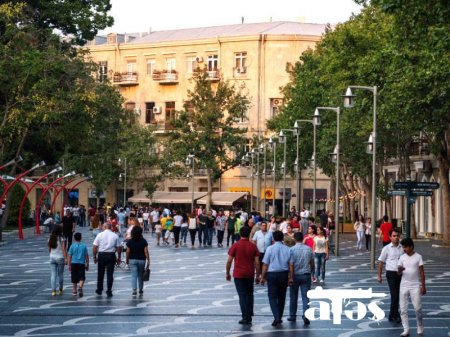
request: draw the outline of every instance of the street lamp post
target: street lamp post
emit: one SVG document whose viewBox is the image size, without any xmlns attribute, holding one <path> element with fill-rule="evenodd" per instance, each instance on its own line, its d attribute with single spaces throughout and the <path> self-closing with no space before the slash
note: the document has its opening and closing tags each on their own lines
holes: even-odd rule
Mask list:
<svg viewBox="0 0 450 337">
<path fill-rule="evenodd" d="M 123 203 L 124 210 L 126 208 L 126 204 L 127 186 L 127 159 L 125 156 L 124 161 L 124 173 L 120 173 L 119 177 L 119 181 L 121 181 L 123 178 L 124 184 Z M 121 165 L 122 161 L 120 157 L 118 160 L 119 165 Z"/>
<path fill-rule="evenodd" d="M 294 124 L 294 129 L 298 134 L 299 132 L 299 125 L 298 123 L 302 122 L 311 123 L 313 126 L 313 153 L 312 157 L 313 165 L 313 203 L 312 212 L 314 219 L 316 216 L 316 157 L 317 159 L 316 152 L 316 127 L 320 125 L 321 124 L 319 112 L 315 111 L 314 115 L 312 120 L 306 120 L 302 119 L 300 120 L 296 120 Z"/>
<path fill-rule="evenodd" d="M 194 203 L 195 199 L 194 188 L 194 184 L 195 156 L 194 154 L 189 154 L 186 158 L 186 165 L 188 166 L 192 166 L 191 183 L 192 194 L 191 197 L 191 212 L 193 215 L 194 211 Z"/>
<path fill-rule="evenodd" d="M 275 203 L 276 195 L 275 197 L 276 171 L 276 144 L 277 144 L 271 137 L 268 142 L 269 149 L 270 148 L 273 152 L 272 172 L 273 176 L 272 177 L 272 186 L 273 190 L 272 197 L 272 216 L 275 216 Z"/>
<path fill-rule="evenodd" d="M 264 194 L 263 199 L 263 216 L 265 220 L 266 218 L 266 182 L 266 157 L 266 144 L 261 144 L 259 148 L 260 155 L 262 152 L 263 154 L 263 178 L 264 176 L 263 191 Z"/>
<path fill-rule="evenodd" d="M 337 163 L 336 164 L 335 173 L 336 188 L 335 186 L 335 255 L 339 257 L 339 177 L 340 155 L 340 107 L 317 107 L 315 115 L 319 115 L 319 110 L 325 110 L 332 111 L 336 112 L 337 118 L 336 144 L 336 146 L 332 155 L 333 162 Z"/>
<path fill-rule="evenodd" d="M 7 167 L 11 165 L 15 164 L 23 160 L 24 159 L 20 156 L 17 156 L 19 157 L 13 159 L 6 163 L 0 166 L 0 170 L 2 170 Z"/>
<path fill-rule="evenodd" d="M 352 108 L 354 105 L 354 96 L 351 89 L 361 89 L 369 91 L 373 93 L 373 130 L 369 139 L 368 146 L 372 151 L 372 207 L 371 214 L 372 218 L 371 239 L 371 251 L 370 264 L 372 269 L 375 269 L 375 255 L 376 233 L 376 134 L 377 120 L 376 116 L 377 98 L 377 86 L 369 87 L 371 86 L 356 86 L 352 85 L 347 88 L 345 95 L 343 95 L 344 99 L 344 107 L 348 108 Z M 371 141 L 371 147 L 370 144 L 370 139 Z"/>
<path fill-rule="evenodd" d="M 286 136 L 283 132 L 293 132 L 295 135 L 295 130 L 291 129 L 282 129 L 279 134 L 279 142 L 280 144 L 284 144 L 283 161 L 282 167 L 283 171 L 283 203 L 282 216 L 285 217 L 286 215 L 286 211 L 285 207 L 286 201 L 286 171 L 287 167 L 286 158 L 286 147 L 287 141 Z"/>
</svg>

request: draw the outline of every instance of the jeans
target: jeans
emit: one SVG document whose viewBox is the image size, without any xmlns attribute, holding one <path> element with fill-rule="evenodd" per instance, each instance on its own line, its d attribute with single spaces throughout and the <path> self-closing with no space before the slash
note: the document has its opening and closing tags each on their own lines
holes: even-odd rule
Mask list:
<svg viewBox="0 0 450 337">
<path fill-rule="evenodd" d="M 206 230 L 206 241 L 208 246 L 212 246 L 212 242 L 214 230 L 214 228 L 207 227 Z"/>
<path fill-rule="evenodd" d="M 143 220 L 144 232 L 148 232 L 149 228 L 148 230 L 148 223 L 149 225 L 148 220 Z"/>
<path fill-rule="evenodd" d="M 206 235 L 207 228 L 206 230 L 206 225 L 199 225 L 198 230 L 199 230 L 198 234 L 199 242 L 200 246 L 203 242 L 204 245 L 206 245 L 207 233 Z"/>
<path fill-rule="evenodd" d="M 418 327 L 423 327 L 423 322 L 422 309 L 420 289 L 419 287 L 413 289 L 407 288 L 400 288 L 400 311 L 402 323 L 404 330 L 409 331 L 408 310 L 408 297 L 410 297 L 415 311 L 417 324 Z"/>
<path fill-rule="evenodd" d="M 63 290 L 63 275 L 65 262 L 64 259 L 58 259 L 50 258 L 51 276 L 51 285 L 52 291 L 56 291 L 57 289 L 57 280 L 58 278 L 59 286 L 59 290 Z"/>
<path fill-rule="evenodd" d="M 371 235 L 369 234 L 365 234 L 365 238 L 366 250 L 369 250 L 370 249 L 371 239 Z"/>
<path fill-rule="evenodd" d="M 98 255 L 98 267 L 97 286 L 97 290 L 102 293 L 103 287 L 105 271 L 106 269 L 107 277 L 107 291 L 111 293 L 113 282 L 113 277 L 114 269 L 116 261 L 116 257 L 115 253 L 111 252 L 112 253 L 104 252 L 100 252 Z"/>
<path fill-rule="evenodd" d="M 358 231 L 356 232 L 357 236 L 357 249 L 362 249 L 363 245 L 362 241 L 364 233 L 363 231 Z"/>
<path fill-rule="evenodd" d="M 275 320 L 281 320 L 284 310 L 285 305 L 286 295 L 288 284 L 288 270 L 283 272 L 268 272 L 266 278 L 267 278 L 268 294 L 269 302 L 271 310 Z"/>
<path fill-rule="evenodd" d="M 181 237 L 180 242 L 184 243 L 186 245 L 187 236 L 188 228 L 189 227 L 181 227 Z"/>
<path fill-rule="evenodd" d="M 177 226 L 174 226 L 173 229 L 174 238 L 175 242 L 175 245 L 178 245 L 179 243 L 181 227 Z"/>
<path fill-rule="evenodd" d="M 230 237 L 233 245 L 235 241 L 235 235 L 234 237 L 235 232 L 233 227 L 233 229 L 228 228 L 227 233 L 227 246 L 229 246 Z"/>
<path fill-rule="evenodd" d="M 324 253 L 316 253 L 314 254 L 315 270 L 315 276 L 318 280 L 325 281 L 325 260 L 326 254 Z"/>
<path fill-rule="evenodd" d="M 399 317 L 399 296 L 400 290 L 401 276 L 395 271 L 386 271 L 386 277 L 390 292 L 391 298 L 390 311 L 389 315 L 389 319 L 395 319 Z"/>
<path fill-rule="evenodd" d="M 194 246 L 195 244 L 195 240 L 197 229 L 189 229 L 190 236 L 191 240 L 191 245 Z"/>
<path fill-rule="evenodd" d="M 252 320 L 254 303 L 254 278 L 234 278 L 235 285 L 239 298 L 239 302 L 242 315 L 243 319 L 251 321 Z"/>
<path fill-rule="evenodd" d="M 311 288 L 311 273 L 306 273 L 308 274 L 294 275 L 293 283 L 290 287 L 290 317 L 296 317 L 297 313 L 299 287 L 301 292 L 303 311 L 303 317 L 309 306 L 309 299 L 307 293 Z"/>
<path fill-rule="evenodd" d="M 146 261 L 144 260 L 131 259 L 129 260 L 129 264 L 131 271 L 131 286 L 133 290 L 137 290 L 137 285 L 139 285 L 139 291 L 143 291 L 143 280 L 142 278 L 145 267 Z"/>
<path fill-rule="evenodd" d="M 217 240 L 218 244 L 220 244 L 221 245 L 223 241 L 224 235 L 224 230 L 218 230 L 217 233 Z"/>
</svg>

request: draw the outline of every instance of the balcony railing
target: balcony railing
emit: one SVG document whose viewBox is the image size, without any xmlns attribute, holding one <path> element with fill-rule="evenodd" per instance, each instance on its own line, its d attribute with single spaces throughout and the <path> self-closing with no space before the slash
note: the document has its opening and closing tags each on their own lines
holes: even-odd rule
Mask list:
<svg viewBox="0 0 450 337">
<path fill-rule="evenodd" d="M 207 79 L 210 81 L 219 81 L 220 79 L 220 72 L 217 70 L 210 70 L 212 71 L 207 71 L 207 75 L 208 75 Z"/>
<path fill-rule="evenodd" d="M 179 82 L 178 77 L 178 73 L 174 70 L 168 71 L 170 70 L 164 70 L 162 71 L 154 71 L 152 75 L 153 81 L 157 81 L 161 84 L 176 84 Z"/>
<path fill-rule="evenodd" d="M 113 84 L 121 86 L 134 86 L 139 84 L 138 81 L 138 74 L 135 72 L 125 72 L 121 73 L 114 73 L 113 78 Z"/>
</svg>

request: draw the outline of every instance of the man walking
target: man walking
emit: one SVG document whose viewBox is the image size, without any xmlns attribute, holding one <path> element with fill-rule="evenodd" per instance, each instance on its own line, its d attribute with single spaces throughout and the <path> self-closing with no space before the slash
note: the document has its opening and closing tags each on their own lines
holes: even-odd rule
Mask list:
<svg viewBox="0 0 450 337">
<path fill-rule="evenodd" d="M 414 245 L 413 240 L 409 238 L 404 238 L 401 243 L 405 254 L 400 257 L 398 263 L 398 273 L 402 275 L 400 290 L 400 311 L 402 323 L 404 330 L 400 336 L 404 337 L 409 336 L 408 305 L 408 297 L 410 297 L 415 311 L 417 323 L 417 335 L 423 335 L 424 331 L 421 300 L 421 295 L 426 295 L 425 276 L 422 256 L 414 251 Z"/>
<path fill-rule="evenodd" d="M 281 323 L 285 305 L 286 295 L 288 284 L 289 274 L 290 252 L 289 248 L 282 244 L 284 234 L 280 231 L 275 231 L 272 235 L 275 243 L 271 246 L 267 248 L 263 259 L 263 263 L 261 280 L 261 284 L 264 285 L 267 278 L 268 296 L 270 305 L 274 318 L 272 325 L 275 327 Z"/>
<path fill-rule="evenodd" d="M 259 253 L 255 245 L 249 241 L 250 229 L 249 227 L 241 227 L 240 232 L 241 240 L 231 246 L 228 253 L 228 258 L 226 266 L 226 280 L 231 281 L 230 271 L 233 260 L 234 260 L 234 268 L 233 275 L 235 286 L 239 297 L 239 301 L 242 317 L 238 324 L 251 324 L 252 322 L 254 299 L 254 282 L 259 283 L 260 274 L 259 273 Z M 255 271 L 256 273 L 256 281 L 255 278 Z"/>
<path fill-rule="evenodd" d="M 303 244 L 303 232 L 296 232 L 294 235 L 294 239 L 296 243 L 290 250 L 291 255 L 290 260 L 290 274 L 293 278 L 290 287 L 290 315 L 287 321 L 295 322 L 297 313 L 299 288 L 300 288 L 303 308 L 303 313 L 302 318 L 305 325 L 309 325 L 310 321 L 305 315 L 306 310 L 309 308 L 309 300 L 307 293 L 311 288 L 311 271 L 314 270 L 314 255 L 309 246 Z"/>
<path fill-rule="evenodd" d="M 392 223 L 389 222 L 389 218 L 386 214 L 383 218 L 383 223 L 381 224 L 379 229 L 378 232 L 380 236 L 380 240 L 381 240 L 383 247 L 390 244 L 391 243 L 390 236 L 389 238 L 391 230 L 393 230 L 393 226 Z"/>
<path fill-rule="evenodd" d="M 398 261 L 403 252 L 402 248 L 399 243 L 399 233 L 392 229 L 389 235 L 391 242 L 390 244 L 383 247 L 381 254 L 378 260 L 379 261 L 378 268 L 378 274 L 377 278 L 379 283 L 382 283 L 382 277 L 383 265 L 385 265 L 386 271 L 386 279 L 388 283 L 391 296 L 390 312 L 388 317 L 389 321 L 401 322 L 399 311 L 399 302 L 400 284 L 402 277 L 398 273 Z"/>
<path fill-rule="evenodd" d="M 97 295 L 102 295 L 105 271 L 106 269 L 107 276 L 107 289 L 106 293 L 108 297 L 113 297 L 112 291 L 114 267 L 116 263 L 116 251 L 117 253 L 117 263 L 120 263 L 122 247 L 121 246 L 118 235 L 111 231 L 112 226 L 110 222 L 103 225 L 103 231 L 96 236 L 93 243 L 93 255 L 94 263 L 98 263 L 97 289 L 95 291 Z"/>
<path fill-rule="evenodd" d="M 73 234 L 76 230 L 76 223 L 73 217 L 69 208 L 67 208 L 65 212 L 65 214 L 62 219 L 63 233 L 63 235 L 67 242 L 67 250 L 69 250 L 72 243 L 73 238 Z"/>
<path fill-rule="evenodd" d="M 259 252 L 259 258 L 260 266 L 262 266 L 262 260 L 263 260 L 266 249 L 272 244 L 272 233 L 268 231 L 267 230 L 267 223 L 263 221 L 260 225 L 261 229 L 257 231 L 251 240 L 256 246 Z"/>
</svg>

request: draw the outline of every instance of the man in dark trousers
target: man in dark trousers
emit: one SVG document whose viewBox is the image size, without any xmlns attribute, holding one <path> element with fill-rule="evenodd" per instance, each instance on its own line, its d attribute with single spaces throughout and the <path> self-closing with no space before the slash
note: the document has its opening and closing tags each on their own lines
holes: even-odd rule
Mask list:
<svg viewBox="0 0 450 337">
<path fill-rule="evenodd" d="M 268 294 L 269 302 L 274 319 L 271 325 L 275 327 L 281 323 L 285 305 L 286 295 L 288 284 L 288 280 L 293 278 L 289 274 L 290 252 L 289 248 L 282 243 L 284 236 L 281 231 L 275 231 L 272 236 L 275 243 L 267 248 L 263 259 L 263 263 L 261 279 L 261 285 L 264 285 L 267 277 Z"/>
<path fill-rule="evenodd" d="M 67 242 L 67 249 L 68 251 L 72 243 L 73 234 L 76 230 L 76 224 L 75 220 L 72 215 L 70 209 L 68 209 L 70 208 L 66 209 L 66 212 L 62 219 L 63 233 L 63 235 Z"/>
<path fill-rule="evenodd" d="M 96 236 L 93 243 L 93 257 L 94 263 L 98 263 L 97 288 L 95 292 L 97 295 L 101 295 L 103 290 L 105 269 L 107 273 L 107 289 L 106 293 L 108 297 L 113 297 L 112 291 L 114 267 L 116 262 L 120 264 L 122 247 L 120 243 L 118 235 L 111 231 L 112 226 L 110 222 L 103 225 L 103 231 Z M 116 251 L 117 253 L 117 260 L 116 257 Z"/>
<path fill-rule="evenodd" d="M 389 321 L 399 323 L 401 322 L 399 310 L 399 301 L 400 287 L 402 276 L 398 274 L 398 263 L 400 256 L 404 253 L 402 248 L 399 243 L 400 239 L 399 233 L 395 230 L 391 230 L 389 235 L 391 243 L 383 247 L 382 251 L 378 260 L 379 261 L 378 268 L 377 279 L 379 283 L 382 283 L 382 275 L 383 267 L 385 264 L 387 284 L 388 282 L 391 297 L 390 312 L 388 317 Z"/>
<path fill-rule="evenodd" d="M 228 258 L 226 266 L 226 280 L 231 281 L 230 271 L 233 260 L 234 260 L 234 267 L 233 276 L 236 289 L 239 297 L 239 301 L 242 315 L 242 319 L 238 322 L 241 324 L 251 324 L 252 322 L 254 299 L 254 282 L 259 283 L 260 274 L 259 273 L 259 252 L 255 244 L 249 242 L 250 230 L 249 226 L 245 226 L 240 229 L 240 235 L 241 239 L 230 247 L 228 254 Z M 255 278 L 255 271 L 256 273 L 256 281 Z"/>
</svg>

